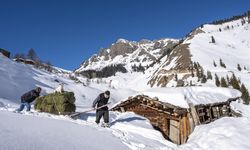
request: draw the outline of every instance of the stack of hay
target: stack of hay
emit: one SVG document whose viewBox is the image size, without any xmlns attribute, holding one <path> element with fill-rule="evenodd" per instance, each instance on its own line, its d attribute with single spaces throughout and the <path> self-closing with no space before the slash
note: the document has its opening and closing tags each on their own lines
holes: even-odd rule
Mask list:
<svg viewBox="0 0 250 150">
<path fill-rule="evenodd" d="M 74 105 L 75 100 L 74 93 L 72 92 L 66 92 L 66 91 L 62 93 L 52 93 L 42 97 L 37 98 L 35 105 L 35 109 L 42 112 L 46 112 L 56 114 L 65 114 L 63 115 L 69 114 L 73 112 L 75 112 L 76 108 L 75 103 Z"/>
</svg>

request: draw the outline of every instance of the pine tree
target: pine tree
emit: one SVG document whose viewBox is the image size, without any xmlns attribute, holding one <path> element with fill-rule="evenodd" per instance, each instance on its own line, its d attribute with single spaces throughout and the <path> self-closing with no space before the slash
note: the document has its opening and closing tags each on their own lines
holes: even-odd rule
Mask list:
<svg viewBox="0 0 250 150">
<path fill-rule="evenodd" d="M 210 71 L 207 71 L 207 79 L 211 79 L 212 81 L 212 75 Z"/>
<path fill-rule="evenodd" d="M 191 76 L 194 77 L 194 73 L 192 68 L 191 72 Z"/>
<path fill-rule="evenodd" d="M 229 87 L 231 84 L 230 79 L 228 75 L 226 75 L 226 77 L 228 85 Z"/>
<path fill-rule="evenodd" d="M 203 75 L 202 80 L 201 78 L 201 83 L 206 83 L 207 81 L 206 75 Z"/>
<path fill-rule="evenodd" d="M 46 61 L 48 62 L 45 62 L 45 68 L 47 71 L 52 72 L 53 68 L 52 67 L 52 63 L 51 65 L 50 61 Z"/>
<path fill-rule="evenodd" d="M 235 75 L 233 74 L 231 78 L 231 81 L 230 81 L 233 88 L 239 90 L 240 90 L 240 86 L 238 81 Z"/>
<path fill-rule="evenodd" d="M 217 67 L 217 65 L 214 60 L 213 63 L 214 67 Z"/>
<path fill-rule="evenodd" d="M 240 65 L 241 64 L 237 64 L 237 68 L 240 72 L 242 69 Z"/>
<path fill-rule="evenodd" d="M 197 70 L 196 71 L 196 75 L 198 78 L 199 80 L 200 78 L 200 73 L 199 69 Z"/>
<path fill-rule="evenodd" d="M 215 40 L 213 36 L 211 36 L 211 42 L 214 43 L 215 43 Z"/>
<path fill-rule="evenodd" d="M 241 97 L 243 100 L 245 104 L 249 104 L 250 96 L 249 97 L 249 92 L 245 86 L 246 85 L 242 84 L 241 87 L 240 91 L 242 92 L 242 96 Z"/>
<path fill-rule="evenodd" d="M 179 75 L 175 74 L 175 81 L 178 81 L 178 76 Z"/>
<path fill-rule="evenodd" d="M 220 81 L 216 73 L 215 76 L 215 83 L 218 88 L 220 85 Z"/>
<path fill-rule="evenodd" d="M 200 78 L 201 78 L 206 75 L 204 75 L 204 70 L 201 66 L 200 71 Z"/>
<path fill-rule="evenodd" d="M 226 68 L 226 66 L 222 60 L 221 58 L 220 61 L 220 66 L 224 68 Z"/>
<path fill-rule="evenodd" d="M 193 63 L 194 69 L 198 70 L 198 66 L 197 66 L 196 62 Z"/>
<path fill-rule="evenodd" d="M 228 86 L 224 77 L 221 77 L 221 87 L 228 87 Z"/>
</svg>

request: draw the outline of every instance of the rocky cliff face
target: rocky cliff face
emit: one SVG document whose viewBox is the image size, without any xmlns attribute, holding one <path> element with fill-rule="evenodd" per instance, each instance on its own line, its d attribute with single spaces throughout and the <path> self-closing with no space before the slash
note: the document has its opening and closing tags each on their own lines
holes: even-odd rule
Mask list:
<svg viewBox="0 0 250 150">
<path fill-rule="evenodd" d="M 126 39 L 119 39 L 108 48 L 104 49 L 104 48 L 100 49 L 98 54 L 93 55 L 92 57 L 82 63 L 80 68 L 75 71 L 77 73 L 83 73 L 89 70 L 97 70 L 99 71 L 108 66 L 121 64 L 125 67 L 127 71 L 133 71 L 132 66 L 141 66 L 146 68 L 148 66 L 157 60 L 169 50 L 176 46 L 179 41 L 174 39 L 164 39 L 152 41 L 148 40 L 142 40 L 138 42 L 125 40 Z"/>
</svg>

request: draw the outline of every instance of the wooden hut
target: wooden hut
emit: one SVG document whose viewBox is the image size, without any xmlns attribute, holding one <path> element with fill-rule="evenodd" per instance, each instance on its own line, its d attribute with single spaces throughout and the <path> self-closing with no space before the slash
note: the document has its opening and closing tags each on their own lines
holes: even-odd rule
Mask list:
<svg viewBox="0 0 250 150">
<path fill-rule="evenodd" d="M 35 61 L 30 59 L 25 59 L 20 57 L 18 58 L 12 59 L 17 62 L 21 62 L 27 64 L 34 65 L 37 63 Z"/>
<path fill-rule="evenodd" d="M 241 94 L 237 90 L 229 99 L 226 95 L 220 102 L 217 98 L 213 103 L 197 103 L 190 96 L 190 100 L 185 93 L 185 88 L 178 88 L 182 90 L 177 90 L 177 93 L 179 92 L 183 94 L 183 100 L 187 103 L 179 103 L 179 106 L 172 102 L 167 100 L 168 96 L 164 100 L 164 95 L 168 95 L 166 93 L 159 95 L 160 98 L 156 98 L 157 93 L 151 92 L 142 93 L 132 97 L 130 97 L 116 105 L 111 109 L 114 111 L 122 111 L 120 112 L 130 111 L 134 112 L 149 119 L 153 127 L 161 132 L 166 139 L 174 143 L 178 144 L 182 144 L 186 142 L 189 136 L 197 125 L 201 124 L 205 124 L 215 120 L 224 116 L 233 116 L 233 112 L 230 107 L 230 102 L 238 99 Z M 176 98 L 176 102 L 181 99 L 177 94 Z M 206 96 L 205 99 L 207 98 L 210 102 L 214 95 L 208 98 Z M 220 88 L 222 93 L 227 89 L 224 88 Z M 171 96 L 169 97 L 173 97 L 174 93 L 169 93 Z M 200 92 L 201 87 L 198 87 Z M 219 97 L 222 98 L 221 94 Z M 196 92 L 195 94 L 200 94 Z M 198 97 L 200 95 L 195 95 Z M 168 92 L 168 90 L 164 91 Z"/>
<path fill-rule="evenodd" d="M 37 63 L 33 60 L 29 59 L 25 59 L 24 63 L 26 64 L 35 65 Z"/>
</svg>

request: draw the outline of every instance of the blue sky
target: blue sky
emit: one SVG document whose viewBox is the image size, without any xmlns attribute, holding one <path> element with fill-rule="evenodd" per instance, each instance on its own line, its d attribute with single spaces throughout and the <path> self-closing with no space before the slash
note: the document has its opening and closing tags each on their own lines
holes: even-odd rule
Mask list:
<svg viewBox="0 0 250 150">
<path fill-rule="evenodd" d="M 26 53 L 30 48 L 34 48 L 40 58 L 45 61 L 49 60 L 54 65 L 69 70 L 73 70 L 79 67 L 81 63 L 95 53 L 101 48 L 107 48 L 119 38 L 124 38 L 130 40 L 150 39 L 151 40 L 163 38 L 181 38 L 194 28 L 201 24 L 241 14 L 250 9 L 250 0 L 0 0 L 0 47 L 9 50 L 12 54 L 21 53 Z"/>
</svg>

